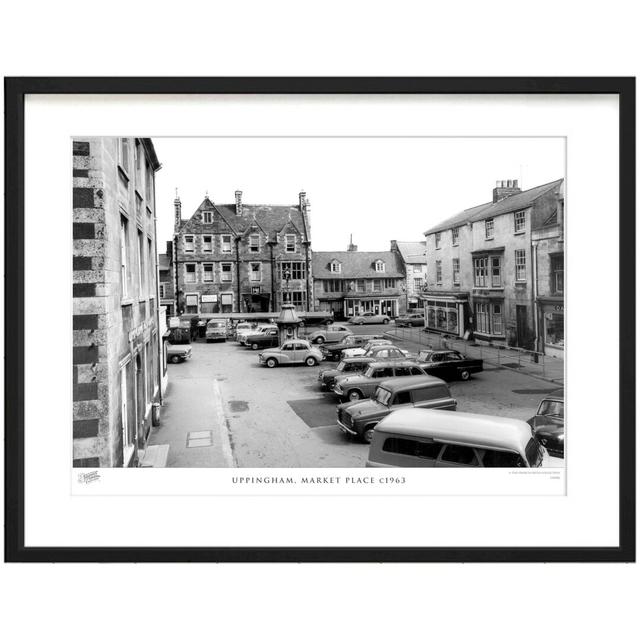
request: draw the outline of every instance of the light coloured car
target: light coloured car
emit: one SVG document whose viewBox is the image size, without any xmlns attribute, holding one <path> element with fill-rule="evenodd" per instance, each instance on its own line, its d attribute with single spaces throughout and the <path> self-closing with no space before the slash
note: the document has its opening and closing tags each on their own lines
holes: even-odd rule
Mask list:
<svg viewBox="0 0 640 640">
<path fill-rule="evenodd" d="M 343 357 L 354 357 L 367 355 L 367 356 L 371 355 L 375 357 L 385 358 L 392 357 L 409 357 L 410 355 L 409 351 L 400 348 L 394 345 L 391 340 L 381 339 L 383 340 L 372 340 L 362 346 L 344 350 L 343 353 Z M 400 356 L 396 353 L 392 355 L 384 352 L 379 355 L 371 353 L 375 349 L 377 352 L 379 347 L 386 347 L 389 349 L 393 348 L 394 350 L 402 352 Z"/>
<path fill-rule="evenodd" d="M 376 314 L 372 312 L 366 312 L 357 316 L 354 316 L 348 321 L 352 324 L 357 324 L 361 325 L 366 324 L 388 324 L 390 321 L 390 317 L 385 314 Z"/>
<path fill-rule="evenodd" d="M 347 327 L 343 325 L 332 324 L 312 332 L 307 335 L 306 339 L 315 344 L 332 343 L 336 343 L 342 341 L 347 335 L 351 335 L 353 332 Z"/>
<path fill-rule="evenodd" d="M 280 347 L 267 349 L 259 354 L 259 363 L 264 364 L 268 367 L 273 368 L 279 365 L 292 364 L 304 364 L 308 366 L 314 366 L 319 364 L 323 358 L 321 351 L 307 340 L 297 339 L 292 339 L 284 342 Z"/>
<path fill-rule="evenodd" d="M 183 344 L 171 345 L 171 344 L 167 346 L 167 358 L 170 363 L 175 364 L 185 361 L 191 358 L 192 354 L 192 347 L 187 344 Z"/>
<path fill-rule="evenodd" d="M 239 343 L 246 346 L 247 344 L 247 339 L 252 336 L 260 335 L 269 331 L 274 328 L 277 328 L 276 325 L 268 323 L 270 324 L 263 324 L 257 325 L 254 329 L 243 332 L 238 335 L 237 340 Z"/>
</svg>

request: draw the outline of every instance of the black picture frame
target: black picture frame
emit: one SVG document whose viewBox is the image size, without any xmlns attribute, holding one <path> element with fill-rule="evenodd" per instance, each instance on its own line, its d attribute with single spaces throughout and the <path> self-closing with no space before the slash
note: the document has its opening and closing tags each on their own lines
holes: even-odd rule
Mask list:
<svg viewBox="0 0 640 640">
<path fill-rule="evenodd" d="M 505 562 L 635 562 L 635 138 L 635 78 L 625 77 L 318 77 L 126 77 L 27 77 L 5 79 L 5 562 Z M 25 96 L 31 94 L 454 94 L 616 94 L 619 99 L 619 148 L 620 236 L 619 283 L 620 297 L 619 404 L 620 414 L 619 481 L 619 544 L 614 547 L 325 547 L 262 548 L 198 547 L 25 547 L 24 434 L 24 255 L 24 186 Z"/>
</svg>

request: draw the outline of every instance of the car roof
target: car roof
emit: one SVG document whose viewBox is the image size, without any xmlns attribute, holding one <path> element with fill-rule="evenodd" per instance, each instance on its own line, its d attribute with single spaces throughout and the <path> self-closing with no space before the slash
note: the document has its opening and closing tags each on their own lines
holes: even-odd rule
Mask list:
<svg viewBox="0 0 640 640">
<path fill-rule="evenodd" d="M 309 346 L 310 344 L 308 340 L 298 338 L 294 338 L 294 339 L 285 340 L 282 346 L 286 345 L 284 344 L 294 343 L 298 344 L 301 343 L 306 344 L 304 345 Z"/>
<path fill-rule="evenodd" d="M 471 446 L 486 446 L 494 448 L 522 451 L 532 437 L 531 427 L 524 421 L 503 417 L 460 412 L 454 412 L 420 408 L 408 408 L 395 410 L 376 425 L 376 431 L 392 434 L 403 434 L 430 438 L 438 441 L 463 444 Z"/>
<path fill-rule="evenodd" d="M 359 363 L 363 362 L 366 363 L 370 363 L 377 362 L 375 359 L 369 356 L 353 356 L 342 359 L 342 362 L 353 363 Z"/>
<path fill-rule="evenodd" d="M 549 400 L 564 401 L 564 388 L 560 388 L 552 392 L 546 396 L 543 400 Z"/>
<path fill-rule="evenodd" d="M 418 388 L 448 386 L 443 380 L 430 375 L 411 376 L 396 378 L 394 378 L 383 383 L 380 386 L 391 391 L 406 390 L 410 390 Z"/>
<path fill-rule="evenodd" d="M 388 342 L 390 343 L 381 344 L 377 344 L 371 345 L 371 351 L 374 351 L 387 349 L 392 346 L 398 348 L 399 350 L 399 347 L 398 347 L 390 341 Z"/>
<path fill-rule="evenodd" d="M 383 360 L 379 360 L 371 363 L 371 366 L 378 368 L 392 367 L 411 366 L 418 366 L 417 362 L 409 360 L 391 359 L 385 359 Z"/>
</svg>

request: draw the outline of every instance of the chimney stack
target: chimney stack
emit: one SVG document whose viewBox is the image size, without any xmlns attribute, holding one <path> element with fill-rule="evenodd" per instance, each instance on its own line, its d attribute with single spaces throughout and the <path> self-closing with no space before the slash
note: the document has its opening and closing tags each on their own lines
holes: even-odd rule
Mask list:
<svg viewBox="0 0 640 640">
<path fill-rule="evenodd" d="M 302 189 L 299 194 L 299 205 L 300 211 L 304 213 L 308 204 L 308 202 L 306 198 L 306 192 Z"/>
<path fill-rule="evenodd" d="M 236 214 L 237 216 L 241 216 L 243 212 L 242 195 L 242 191 L 240 190 L 236 190 L 235 193 L 235 198 Z"/>
<path fill-rule="evenodd" d="M 179 229 L 181 221 L 181 201 L 178 195 L 178 190 L 176 187 L 176 196 L 174 200 L 174 204 L 175 218 L 174 226 L 176 231 Z"/>
<path fill-rule="evenodd" d="M 518 180 L 500 180 L 496 181 L 496 186 L 493 190 L 493 201 L 494 203 L 521 192 L 521 190 L 518 186 Z"/>
<path fill-rule="evenodd" d="M 350 240 L 347 251 L 348 250 L 350 252 L 356 252 L 358 248 L 357 245 L 354 245 L 352 239 L 352 234 L 350 234 Z"/>
</svg>

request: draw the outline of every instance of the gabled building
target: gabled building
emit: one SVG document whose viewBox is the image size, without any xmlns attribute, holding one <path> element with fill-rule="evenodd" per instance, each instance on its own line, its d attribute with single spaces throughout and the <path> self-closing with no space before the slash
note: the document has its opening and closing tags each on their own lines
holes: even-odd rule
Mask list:
<svg viewBox="0 0 640 640">
<path fill-rule="evenodd" d="M 181 217 L 181 199 L 175 198 L 174 249 L 173 267 L 176 274 L 176 297 L 178 314 L 195 314 L 241 312 L 279 311 L 283 302 L 291 302 L 298 310 L 307 311 L 313 309 L 311 242 L 309 213 L 310 207 L 305 191 L 300 193 L 298 205 L 259 205 L 245 204 L 242 200 L 242 191 L 236 191 L 234 204 L 216 204 L 207 196 L 188 220 Z"/>
<path fill-rule="evenodd" d="M 423 297 L 427 274 L 426 245 L 426 241 L 418 242 L 407 242 L 391 240 L 391 250 L 398 253 L 401 257 L 405 273 L 405 281 L 404 281 L 406 300 L 406 306 L 407 312 L 418 310 L 424 308 L 424 301 Z"/>
<path fill-rule="evenodd" d="M 428 268 L 426 300 L 426 324 L 429 329 L 460 336 L 473 334 L 477 340 L 505 344 L 538 351 L 544 350 L 548 338 L 559 344 L 564 339 L 561 294 L 563 254 L 562 246 L 563 232 L 564 181 L 560 179 L 522 192 L 516 180 L 498 181 L 493 191 L 492 201 L 465 210 L 426 231 Z M 542 304 L 553 306 L 553 311 L 544 311 Z M 548 322 L 549 334 L 545 335 L 544 322 Z M 553 355 L 559 355 L 563 349 L 556 348 Z M 546 321 L 543 313 L 552 314 Z"/>
<path fill-rule="evenodd" d="M 314 252 L 313 259 L 314 294 L 316 301 L 316 308 L 320 311 L 331 311 L 337 319 L 345 319 L 366 312 L 380 313 L 395 317 L 406 311 L 406 297 L 403 289 L 405 277 L 401 256 L 396 251 L 364 252 L 358 251 L 356 246 L 350 243 L 347 251 L 337 252 Z"/>
</svg>

